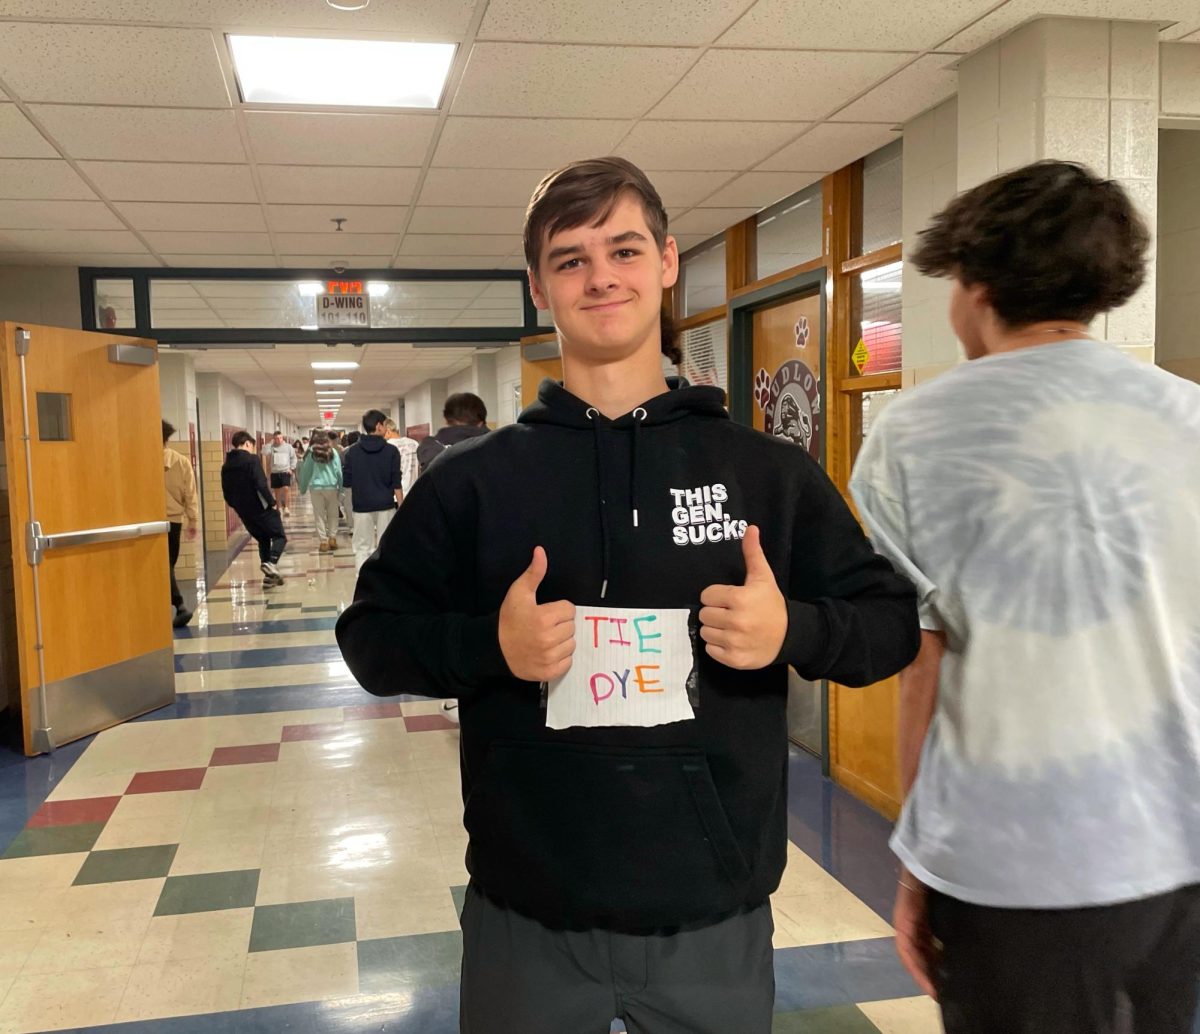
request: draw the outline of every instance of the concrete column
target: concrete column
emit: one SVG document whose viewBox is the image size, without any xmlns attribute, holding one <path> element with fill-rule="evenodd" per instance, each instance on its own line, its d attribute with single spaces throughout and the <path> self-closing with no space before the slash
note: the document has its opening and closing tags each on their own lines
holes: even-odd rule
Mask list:
<svg viewBox="0 0 1200 1034">
<path fill-rule="evenodd" d="M 903 133 L 902 229 L 904 252 L 907 256 L 916 250 L 919 232 L 927 227 L 932 217 L 954 198 L 957 187 L 958 151 L 958 101 L 953 98 L 904 125 Z M 961 359 L 961 350 L 950 326 L 948 316 L 950 284 L 947 280 L 924 277 L 906 260 L 903 275 L 902 306 L 903 345 L 902 387 L 912 387 L 953 367 Z"/>
<path fill-rule="evenodd" d="M 1156 224 L 1158 147 L 1159 47 L 1155 23 L 1049 18 L 1032 22 L 964 60 L 959 69 L 957 188 L 965 190 L 999 173 L 1044 158 L 1078 161 L 1097 174 L 1120 181 L 1153 231 Z M 1092 332 L 1145 360 L 1153 361 L 1155 333 L 1155 269 L 1152 261 L 1145 286 L 1125 307 L 1097 320 Z"/>
</svg>

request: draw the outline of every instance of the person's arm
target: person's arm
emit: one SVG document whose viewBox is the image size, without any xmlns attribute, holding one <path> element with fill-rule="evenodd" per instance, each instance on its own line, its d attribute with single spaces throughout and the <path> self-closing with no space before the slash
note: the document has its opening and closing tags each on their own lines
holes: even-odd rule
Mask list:
<svg viewBox="0 0 1200 1034">
<path fill-rule="evenodd" d="M 197 489 L 194 472 L 190 460 L 184 457 L 185 475 L 181 501 L 189 525 L 195 527 L 199 522 L 198 500 Z"/>
<path fill-rule="evenodd" d="M 353 447 L 346 450 L 342 458 L 342 487 L 348 489 L 352 488 L 352 473 Z"/>
<path fill-rule="evenodd" d="M 391 486 L 393 490 L 395 501 L 398 507 L 402 504 L 404 497 L 401 458 L 398 448 L 392 447 L 389 450 L 391 454 Z"/>
<path fill-rule="evenodd" d="M 270 487 L 269 481 L 264 470 L 261 465 L 255 465 L 253 469 L 254 486 L 256 491 L 264 505 L 264 509 L 272 509 L 275 505 L 273 493 Z"/>
<path fill-rule="evenodd" d="M 937 704 L 940 668 L 945 648 L 945 636 L 942 632 L 923 629 L 921 633 L 921 645 L 917 658 L 899 675 L 899 706 L 897 732 L 897 751 L 901 780 L 902 798 L 907 796 L 915 782 L 923 745 Z"/>
<path fill-rule="evenodd" d="M 356 586 L 354 601 L 337 621 L 336 636 L 345 661 L 359 684 L 374 695 L 393 695 L 403 692 L 438 697 L 468 697 L 489 680 L 512 678 L 499 644 L 499 612 L 471 616 L 460 609 L 468 573 L 464 572 L 452 530 L 476 527 L 471 513 L 448 513 L 432 479 L 423 477 L 389 525 L 374 556 L 363 565 Z"/>
<path fill-rule="evenodd" d="M 334 466 L 336 477 L 336 487 L 339 492 L 343 489 L 343 471 L 341 457 L 335 449 L 332 453 L 331 460 Z"/>
<path fill-rule="evenodd" d="M 800 491 L 806 503 L 799 510 L 793 532 L 792 565 L 786 587 L 787 630 L 778 660 L 791 664 L 802 677 L 812 680 L 827 678 L 850 687 L 870 685 L 897 673 L 913 660 L 919 648 L 916 594 L 910 582 L 895 571 L 887 559 L 875 552 L 852 513 L 824 471 L 804 453 L 808 476 Z"/>
</svg>

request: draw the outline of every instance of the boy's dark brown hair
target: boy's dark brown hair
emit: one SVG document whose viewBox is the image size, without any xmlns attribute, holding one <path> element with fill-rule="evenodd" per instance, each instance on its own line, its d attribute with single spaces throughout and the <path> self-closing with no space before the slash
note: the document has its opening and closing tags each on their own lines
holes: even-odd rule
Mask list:
<svg viewBox="0 0 1200 1034">
<path fill-rule="evenodd" d="M 622 197 L 633 194 L 640 202 L 649 228 L 660 253 L 665 249 L 668 232 L 668 218 L 660 196 L 644 172 L 626 159 L 609 156 L 573 162 L 545 176 L 534 191 L 527 209 L 523 233 L 524 252 L 529 269 L 537 276 L 544 241 L 561 231 L 581 226 L 598 226 L 607 220 Z M 681 361 L 674 324 L 669 312 L 664 309 L 660 318 L 663 354 L 677 364 Z"/>
<path fill-rule="evenodd" d="M 1144 282 L 1149 233 L 1125 191 L 1117 183 L 1097 177 L 1078 164 L 1044 160 L 994 178 L 960 195 L 933 219 L 932 225 L 920 234 L 921 241 L 911 261 L 925 275 L 956 278 L 966 286 L 984 285 L 991 307 L 1008 327 L 1018 327 L 1060 319 L 1085 323 L 1127 301 Z"/>
</svg>

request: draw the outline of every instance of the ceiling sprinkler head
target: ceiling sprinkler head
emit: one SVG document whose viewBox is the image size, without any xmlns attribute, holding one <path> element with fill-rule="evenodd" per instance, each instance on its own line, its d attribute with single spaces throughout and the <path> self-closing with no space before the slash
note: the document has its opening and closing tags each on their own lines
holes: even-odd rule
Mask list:
<svg viewBox="0 0 1200 1034">
<path fill-rule="evenodd" d="M 349 220 L 345 217 L 337 217 L 330 220 L 335 224 L 335 232 L 343 232 L 343 224 Z"/>
</svg>

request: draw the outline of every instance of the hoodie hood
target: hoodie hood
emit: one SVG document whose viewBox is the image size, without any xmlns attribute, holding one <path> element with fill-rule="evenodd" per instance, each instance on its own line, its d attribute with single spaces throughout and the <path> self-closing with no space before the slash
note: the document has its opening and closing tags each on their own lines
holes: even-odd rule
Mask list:
<svg viewBox="0 0 1200 1034">
<path fill-rule="evenodd" d="M 639 505 L 641 494 L 639 479 L 639 447 L 643 427 L 651 434 L 653 429 L 688 418 L 728 420 L 723 391 L 715 387 L 689 387 L 683 378 L 668 378 L 668 392 L 654 397 L 613 421 L 581 399 L 567 391 L 560 382 L 547 379 L 540 384 L 537 401 L 521 413 L 519 422 L 529 424 L 548 424 L 592 432 L 598 490 L 598 520 L 601 532 L 602 556 L 602 580 L 599 590 L 600 600 L 606 600 L 611 571 L 612 545 L 611 520 L 624 519 L 609 514 L 618 500 L 613 499 L 605 454 L 614 452 L 611 439 L 616 435 L 630 434 L 630 479 L 629 518 L 634 528 L 639 528 Z"/>
<path fill-rule="evenodd" d="M 225 458 L 225 463 L 233 467 L 244 466 L 253 466 L 259 464 L 259 459 L 255 454 L 239 448 L 235 448 L 228 451 Z"/>
<path fill-rule="evenodd" d="M 356 443 L 364 452 L 371 453 L 378 453 L 387 445 L 387 441 L 382 435 L 364 434 Z"/>
<path fill-rule="evenodd" d="M 563 387 L 562 383 L 549 379 L 543 380 L 539 387 L 537 400 L 519 414 L 519 423 L 549 424 L 590 430 L 597 423 L 617 429 L 626 429 L 639 424 L 646 427 L 666 424 L 691 416 L 699 416 L 728 419 L 723 390 L 716 387 L 691 387 L 684 378 L 667 378 L 668 391 L 648 400 L 630 412 L 612 421 Z"/>
</svg>

